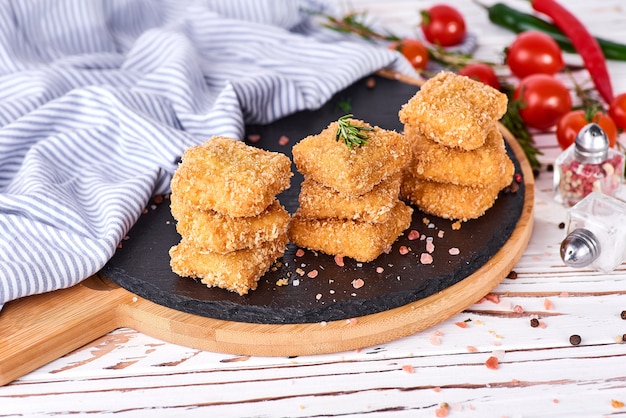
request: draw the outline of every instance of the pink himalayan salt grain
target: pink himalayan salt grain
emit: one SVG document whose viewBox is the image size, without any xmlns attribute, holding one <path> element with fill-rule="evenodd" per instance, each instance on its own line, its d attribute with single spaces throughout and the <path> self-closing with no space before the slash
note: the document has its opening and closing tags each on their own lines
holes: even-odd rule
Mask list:
<svg viewBox="0 0 626 418">
<path fill-rule="evenodd" d="M 248 134 L 247 137 L 248 141 L 252 143 L 256 143 L 260 141 L 261 137 L 259 134 Z"/>
<path fill-rule="evenodd" d="M 485 299 L 493 303 L 498 304 L 500 301 L 499 295 L 498 295 L 494 293 L 490 293 L 485 296 Z"/>
<path fill-rule="evenodd" d="M 344 262 L 343 256 L 339 255 L 335 255 L 334 260 L 337 266 L 342 267 L 345 265 Z"/>
<path fill-rule="evenodd" d="M 551 300 L 547 298 L 545 298 L 544 301 L 544 308 L 547 310 L 551 310 L 555 307 L 554 306 Z"/>
<path fill-rule="evenodd" d="M 497 370 L 499 367 L 499 362 L 498 358 L 494 356 L 490 356 L 485 363 L 486 367 L 493 370 Z"/>
<path fill-rule="evenodd" d="M 479 351 L 478 350 L 475 346 L 472 346 L 470 345 L 466 347 L 467 351 L 471 353 L 475 353 Z"/>
<path fill-rule="evenodd" d="M 346 320 L 346 323 L 350 325 L 356 325 L 358 322 L 359 321 L 355 318 L 351 318 Z"/>
<path fill-rule="evenodd" d="M 420 256 L 420 262 L 423 264 L 432 264 L 433 260 L 433 256 L 427 253 L 422 253 Z"/>
<path fill-rule="evenodd" d="M 435 247 L 432 241 L 427 241 L 426 246 L 426 250 L 427 252 L 432 254 L 434 251 Z"/>
<path fill-rule="evenodd" d="M 433 391 L 437 393 L 441 392 L 441 387 L 437 387 L 433 388 Z"/>
<path fill-rule="evenodd" d="M 448 415 L 448 408 L 446 407 L 440 407 L 435 410 L 435 416 L 440 418 L 449 416 Z"/>
<path fill-rule="evenodd" d="M 352 286 L 356 289 L 363 287 L 364 283 L 364 281 L 363 280 L 359 278 L 360 279 L 356 279 L 351 282 Z"/>
<path fill-rule="evenodd" d="M 544 321 L 540 321 L 538 327 L 544 329 L 548 326 L 547 325 Z"/>
<path fill-rule="evenodd" d="M 295 254 L 298 257 L 302 257 L 305 253 L 306 252 L 302 249 L 298 249 Z"/>
<path fill-rule="evenodd" d="M 439 230 L 438 233 L 438 238 L 443 238 L 444 236 L 445 231 L 441 230 Z"/>
<path fill-rule="evenodd" d="M 460 254 L 460 252 L 459 248 L 455 247 L 453 247 L 448 250 L 449 254 L 455 256 Z"/>
<path fill-rule="evenodd" d="M 376 268 L 376 272 L 379 273 L 379 274 L 384 272 L 384 268 L 379 266 L 379 267 Z"/>
<path fill-rule="evenodd" d="M 419 232 L 415 230 L 411 230 L 409 233 L 407 238 L 410 240 L 415 240 L 419 238 L 420 237 L 420 233 Z"/>
<path fill-rule="evenodd" d="M 455 322 L 455 325 L 461 328 L 468 328 L 468 326 L 466 322 L 458 321 L 460 322 Z"/>
<path fill-rule="evenodd" d="M 441 343 L 441 335 L 443 335 L 441 332 L 437 331 L 431 335 L 429 339 L 429 340 L 432 345 L 440 345 Z"/>
<path fill-rule="evenodd" d="M 560 293 L 560 297 L 567 298 L 569 297 L 569 293 L 566 291 L 564 291 Z"/>
<path fill-rule="evenodd" d="M 402 255 L 406 255 L 409 251 L 409 250 L 406 246 L 402 245 L 399 249 L 399 253 Z"/>
<path fill-rule="evenodd" d="M 409 365 L 403 365 L 401 369 L 407 373 L 411 374 L 415 373 L 413 366 Z"/>
<path fill-rule="evenodd" d="M 283 135 L 278 140 L 279 145 L 284 146 L 288 144 L 289 142 L 289 138 L 287 136 Z"/>
<path fill-rule="evenodd" d="M 318 270 L 313 270 L 309 272 L 308 271 L 307 276 L 310 278 L 314 278 L 318 276 Z"/>
<path fill-rule="evenodd" d="M 524 309 L 519 305 L 515 305 L 513 308 L 513 312 L 520 314 L 524 313 Z"/>
</svg>

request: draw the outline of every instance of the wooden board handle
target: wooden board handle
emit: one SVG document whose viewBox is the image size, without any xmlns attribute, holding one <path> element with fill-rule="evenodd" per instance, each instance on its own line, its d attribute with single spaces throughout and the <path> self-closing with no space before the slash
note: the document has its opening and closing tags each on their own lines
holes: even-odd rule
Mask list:
<svg viewBox="0 0 626 418">
<path fill-rule="evenodd" d="M 6 385 L 15 379 L 40 367 L 118 328 L 118 317 L 115 307 L 134 296 L 117 285 L 94 276 L 70 288 L 24 298 L 8 302 L 0 312 L 0 385 Z"/>
</svg>

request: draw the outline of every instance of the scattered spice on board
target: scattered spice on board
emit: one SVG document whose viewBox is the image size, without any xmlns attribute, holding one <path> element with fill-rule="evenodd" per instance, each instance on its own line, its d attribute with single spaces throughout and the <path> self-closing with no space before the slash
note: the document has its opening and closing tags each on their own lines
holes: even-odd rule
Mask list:
<svg viewBox="0 0 626 418">
<path fill-rule="evenodd" d="M 256 143 L 260 141 L 261 137 L 259 134 L 248 134 L 247 137 L 248 141 L 252 143 Z"/>
<path fill-rule="evenodd" d="M 513 312 L 520 314 L 524 313 L 524 309 L 519 305 L 515 305 L 513 308 Z"/>
<path fill-rule="evenodd" d="M 455 322 L 455 325 L 459 327 L 460 328 L 468 328 L 468 324 L 465 322 Z"/>
<path fill-rule="evenodd" d="M 408 235 L 408 240 L 415 240 L 419 238 L 420 237 L 420 233 L 419 232 L 415 230 L 411 230 Z"/>
<path fill-rule="evenodd" d="M 278 140 L 279 145 L 284 146 L 288 144 L 289 142 L 289 138 L 287 136 L 283 135 Z"/>
<path fill-rule="evenodd" d="M 446 417 L 448 416 L 449 406 L 447 403 L 442 403 L 435 411 L 435 416 L 438 417 Z"/>
<path fill-rule="evenodd" d="M 405 255 L 409 253 L 409 248 L 403 245 L 399 247 L 399 252 L 401 255 Z"/>
<path fill-rule="evenodd" d="M 494 293 L 490 293 L 485 296 L 485 299 L 493 303 L 498 304 L 500 303 L 500 300 L 499 295 L 498 295 Z"/>
<path fill-rule="evenodd" d="M 475 346 L 472 346 L 470 345 L 466 347 L 467 351 L 471 353 L 475 353 L 479 351 L 478 350 Z"/>
<path fill-rule="evenodd" d="M 626 320 L 626 310 L 623 310 L 620 315 L 621 317 L 621 319 Z"/>
<path fill-rule="evenodd" d="M 364 281 L 363 280 L 359 278 L 352 281 L 352 285 L 355 289 L 359 289 L 359 288 L 363 287 L 364 283 Z"/>
<path fill-rule="evenodd" d="M 403 365 L 402 368 L 403 371 L 407 373 L 411 374 L 415 373 L 413 366 L 409 365 Z"/>
<path fill-rule="evenodd" d="M 312 278 L 314 278 L 318 276 L 318 270 L 313 270 L 307 273 L 307 277 Z"/>
<path fill-rule="evenodd" d="M 306 252 L 302 249 L 298 249 L 295 254 L 298 257 L 302 257 L 305 253 Z"/>
<path fill-rule="evenodd" d="M 547 298 L 545 298 L 544 301 L 544 308 L 547 310 L 551 310 L 555 307 L 554 306 L 551 300 Z"/>
<path fill-rule="evenodd" d="M 485 363 L 486 367 L 493 370 L 497 370 L 499 367 L 499 362 L 498 358 L 494 356 L 490 356 Z"/>
<path fill-rule="evenodd" d="M 346 264 L 344 264 L 343 256 L 337 255 L 335 255 L 334 260 L 337 266 L 342 267 Z"/>
<path fill-rule="evenodd" d="M 538 327 L 539 325 L 539 320 L 536 318 L 531 318 L 530 321 L 530 326 L 534 328 Z"/>
<path fill-rule="evenodd" d="M 433 260 L 433 256 L 428 253 L 422 253 L 420 256 L 420 262 L 423 264 L 432 264 Z"/>
<path fill-rule="evenodd" d="M 581 343 L 581 339 L 580 335 L 574 334 L 569 337 L 569 340 L 570 344 L 576 346 L 580 344 Z"/>
<path fill-rule="evenodd" d="M 448 252 L 450 255 L 455 256 L 460 254 L 460 252 L 459 248 L 455 247 L 453 247 L 449 249 Z"/>
<path fill-rule="evenodd" d="M 624 407 L 625 405 L 625 403 L 621 401 L 613 399 L 611 401 L 611 406 L 614 408 L 619 409 Z"/>
<path fill-rule="evenodd" d="M 511 270 L 507 276 L 508 279 L 513 279 L 513 280 L 517 279 L 518 276 L 516 271 L 512 270 L 512 272 Z"/>
</svg>

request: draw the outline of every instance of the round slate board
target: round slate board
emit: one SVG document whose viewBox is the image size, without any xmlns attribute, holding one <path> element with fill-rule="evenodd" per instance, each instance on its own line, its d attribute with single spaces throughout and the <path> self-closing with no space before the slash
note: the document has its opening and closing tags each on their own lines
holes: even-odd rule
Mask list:
<svg viewBox="0 0 626 418">
<path fill-rule="evenodd" d="M 257 289 L 244 296 L 220 289 L 210 288 L 192 279 L 179 277 L 170 270 L 168 250 L 180 241 L 170 212 L 167 198 L 161 203 L 152 203 L 131 230 L 122 246 L 100 273 L 129 291 L 158 304 L 184 312 L 221 320 L 265 324 L 297 324 L 340 320 L 363 316 L 389 310 L 429 297 L 463 280 L 486 264 L 508 240 L 520 219 L 525 200 L 525 185 L 523 181 L 515 193 L 501 192 L 496 204 L 481 218 L 463 223 L 460 230 L 453 230 L 451 221 L 424 214 L 415 208 L 411 227 L 396 241 L 390 252 L 369 263 L 358 263 L 348 258 L 344 259 L 345 266 L 338 266 L 332 256 L 306 250 L 303 256 L 296 255 L 297 248 L 292 244 L 272 270 L 261 278 Z M 376 84 L 372 88 L 365 78 L 338 94 L 319 110 L 300 112 L 268 125 L 247 127 L 247 138 L 260 137 L 254 145 L 291 156 L 291 147 L 307 135 L 318 133 L 332 121 L 347 113 L 385 129 L 403 130 L 398 118 L 399 108 L 414 95 L 418 87 L 379 77 L 372 77 Z M 293 165 L 292 187 L 279 195 L 279 199 L 291 214 L 295 211 L 302 178 Z M 421 264 L 420 259 L 429 239 L 434 245 L 432 264 Z M 517 158 L 508 145 L 508 152 L 515 164 L 516 173 L 524 173 Z M 408 240 L 409 230 L 417 230 L 426 239 Z M 459 249 L 459 255 L 451 255 L 449 249 Z M 362 287 L 354 286 L 354 280 L 362 280 Z M 403 254 L 401 247 L 406 247 L 409 253 Z M 315 277 L 309 277 L 310 272 L 318 273 Z"/>
</svg>

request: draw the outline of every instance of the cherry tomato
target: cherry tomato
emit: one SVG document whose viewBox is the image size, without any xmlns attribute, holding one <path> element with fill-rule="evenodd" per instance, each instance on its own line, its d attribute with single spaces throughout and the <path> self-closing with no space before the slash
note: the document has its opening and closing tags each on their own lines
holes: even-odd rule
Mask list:
<svg viewBox="0 0 626 418">
<path fill-rule="evenodd" d="M 498 78 L 495 72 L 492 67 L 486 64 L 482 63 L 472 63 L 465 66 L 458 71 L 458 75 L 463 75 L 491 86 L 492 87 L 499 90 L 501 86 Z"/>
<path fill-rule="evenodd" d="M 612 148 L 616 142 L 618 134 L 616 125 L 612 118 L 604 113 L 597 111 L 589 116 L 585 110 L 580 109 L 571 111 L 567 113 L 561 118 L 557 124 L 556 133 L 557 139 L 559 144 L 562 149 L 568 148 L 574 141 L 579 131 L 587 124 L 593 122 L 599 125 L 605 132 L 609 140 L 609 144 Z"/>
<path fill-rule="evenodd" d="M 563 54 L 558 44 L 548 35 L 540 31 L 529 30 L 519 34 L 508 48 L 506 52 L 506 61 L 512 73 L 520 79 L 530 75 L 539 73 L 552 75 L 561 70 L 564 66 Z"/>
<path fill-rule="evenodd" d="M 552 76 L 544 74 L 534 74 L 525 78 L 519 83 L 514 92 L 513 98 L 521 103 L 520 112 L 520 116 L 527 126 L 541 130 L 545 130 L 557 124 L 560 118 L 572 109 L 572 99 L 568 88 L 559 80 Z"/>
<path fill-rule="evenodd" d="M 425 69 L 429 61 L 429 57 L 428 50 L 423 43 L 416 39 L 410 38 L 406 38 L 390 45 L 389 48 L 396 50 L 403 54 L 406 58 L 416 70 L 421 70 Z"/>
<path fill-rule="evenodd" d="M 616 95 L 609 105 L 608 113 L 615 123 L 617 127 L 621 130 L 626 130 L 626 93 L 622 93 L 617 95 Z"/>
<path fill-rule="evenodd" d="M 466 28 L 465 21 L 461 13 L 454 7 L 444 4 L 438 4 L 420 12 L 422 19 L 420 26 L 425 37 L 430 43 L 444 47 L 460 44 L 463 40 L 466 34 Z"/>
</svg>

